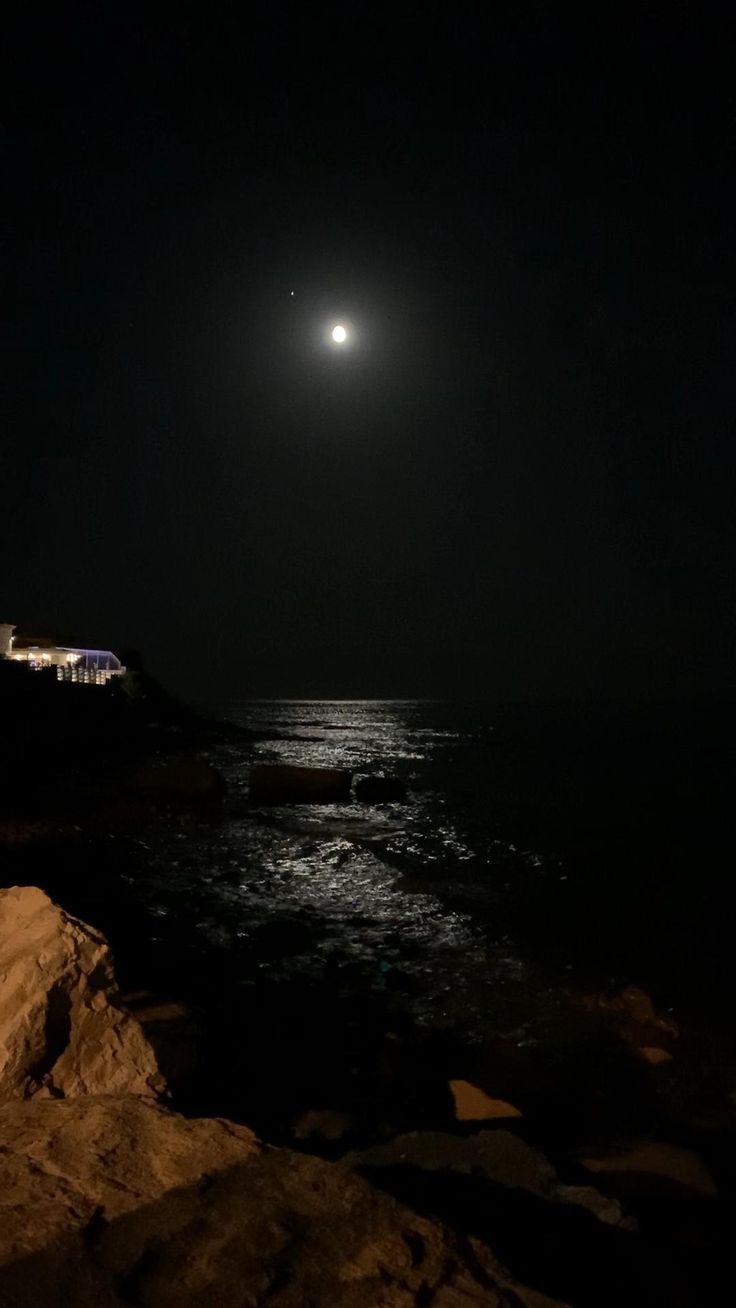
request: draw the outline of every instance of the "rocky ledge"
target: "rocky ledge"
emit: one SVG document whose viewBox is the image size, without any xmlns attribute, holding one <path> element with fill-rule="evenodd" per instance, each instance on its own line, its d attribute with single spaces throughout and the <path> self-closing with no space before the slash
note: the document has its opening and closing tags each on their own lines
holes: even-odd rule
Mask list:
<svg viewBox="0 0 736 1308">
<path fill-rule="evenodd" d="M 156 1102 L 165 1085 L 142 1027 L 119 1002 L 108 945 L 98 933 L 67 915 L 36 888 L 14 888 L 0 893 L 0 1087 L 0 1305 L 4 1308 L 104 1308 L 131 1303 L 163 1308 L 221 1304 L 278 1308 L 411 1308 L 462 1308 L 477 1305 L 552 1308 L 555 1301 L 514 1281 L 485 1243 L 411 1211 L 343 1166 L 261 1143 L 248 1128 L 217 1119 L 186 1119 Z"/>
</svg>

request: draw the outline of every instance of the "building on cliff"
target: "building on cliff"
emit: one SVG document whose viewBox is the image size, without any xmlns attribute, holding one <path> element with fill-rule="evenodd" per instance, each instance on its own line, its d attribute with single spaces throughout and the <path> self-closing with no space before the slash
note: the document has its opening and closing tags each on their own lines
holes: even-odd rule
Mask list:
<svg viewBox="0 0 736 1308">
<path fill-rule="evenodd" d="M 57 680 L 86 684 L 103 685 L 108 683 L 112 677 L 120 675 L 126 671 L 119 659 L 112 651 L 60 646 L 50 637 L 31 635 L 14 635 L 15 625 L 4 623 L 0 625 L 0 655 L 16 662 L 24 662 L 31 670 L 40 671 L 55 668 Z"/>
</svg>

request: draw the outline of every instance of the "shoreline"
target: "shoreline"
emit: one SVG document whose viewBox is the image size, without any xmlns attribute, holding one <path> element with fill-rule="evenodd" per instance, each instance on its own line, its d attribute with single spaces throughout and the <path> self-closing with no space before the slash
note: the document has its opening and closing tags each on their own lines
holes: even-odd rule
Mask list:
<svg viewBox="0 0 736 1308">
<path fill-rule="evenodd" d="M 170 1074 L 174 1108 L 187 1114 L 221 1116 L 253 1127 L 271 1143 L 338 1160 L 349 1150 L 374 1148 L 406 1132 L 460 1132 L 448 1086 L 459 1077 L 512 1105 L 523 1115 L 514 1132 L 547 1156 L 569 1184 L 581 1184 L 578 1151 L 591 1147 L 615 1152 L 646 1138 L 695 1152 L 714 1172 L 722 1171 L 723 1141 L 736 1141 L 736 1116 L 730 1110 L 730 1068 L 706 1034 L 675 1013 L 679 1033 L 666 1032 L 667 1016 L 640 994 L 617 1009 L 615 992 L 586 1007 L 574 994 L 545 989 L 544 969 L 529 982 L 526 1009 L 537 1007 L 537 1027 L 520 1040 L 489 1023 L 481 1040 L 469 1034 L 462 1007 L 439 1023 L 417 1024 L 412 959 L 399 939 L 391 966 L 381 973 L 358 957 L 307 975 L 282 964 L 318 947 L 324 931 L 315 915 L 264 909 L 264 919 L 242 947 L 209 948 L 197 926 L 204 882 L 193 882 L 200 902 L 187 903 L 185 912 L 151 919 L 144 889 L 151 870 L 183 876 L 182 861 L 201 870 L 211 848 L 225 867 L 233 822 L 268 835 L 284 816 L 251 809 L 236 789 L 229 798 L 173 804 L 133 794 L 118 783 L 125 770 L 143 763 L 147 748 L 95 785 L 54 829 L 26 827 L 27 839 L 3 844 L 4 879 L 39 885 L 67 910 L 102 929 L 113 946 L 120 983 L 134 1013 L 183 1005 L 178 1019 L 157 1032 Z M 207 722 L 188 732 L 154 733 L 153 754 L 162 762 L 222 767 L 234 749 L 239 770 L 258 744 L 286 738 Z M 406 894 L 438 900 L 444 912 L 463 911 L 463 901 L 432 878 L 421 883 L 406 867 L 388 875 Z M 670 1056 L 658 1065 L 648 1064 L 639 1051 L 654 1047 Z M 720 1204 L 732 1205 L 736 1182 L 728 1173 Z M 290 823 L 298 830 L 303 818 L 292 814 Z M 248 957 L 248 977 L 238 966 Z M 490 993 L 481 986 L 478 1004 Z"/>
</svg>

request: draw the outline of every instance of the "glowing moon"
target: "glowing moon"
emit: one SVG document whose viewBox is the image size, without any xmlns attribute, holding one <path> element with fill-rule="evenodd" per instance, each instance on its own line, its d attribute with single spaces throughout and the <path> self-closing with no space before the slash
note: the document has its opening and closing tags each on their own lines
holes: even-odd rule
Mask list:
<svg viewBox="0 0 736 1308">
<path fill-rule="evenodd" d="M 332 338 L 334 342 L 341 344 L 345 342 L 347 335 L 345 327 L 338 324 L 332 329 Z"/>
</svg>

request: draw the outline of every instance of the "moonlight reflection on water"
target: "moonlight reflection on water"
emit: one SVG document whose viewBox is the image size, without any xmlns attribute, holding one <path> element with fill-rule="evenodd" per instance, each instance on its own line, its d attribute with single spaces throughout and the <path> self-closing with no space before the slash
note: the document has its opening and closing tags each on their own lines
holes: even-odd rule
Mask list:
<svg viewBox="0 0 736 1308">
<path fill-rule="evenodd" d="M 399 773 L 409 782 L 410 803 L 375 807 L 359 804 L 284 807 L 234 813 L 202 843 L 165 853 L 149 886 L 151 904 L 175 914 L 190 913 L 203 951 L 226 952 L 244 985 L 267 976 L 274 980 L 316 979 L 328 972 L 336 982 L 394 989 L 409 996 L 415 1018 L 420 1022 L 498 1025 L 502 1010 L 506 1027 L 525 1020 L 522 999 L 529 988 L 527 969 L 506 937 L 495 935 L 440 893 L 445 883 L 457 891 L 464 879 L 471 892 L 480 856 L 454 822 L 440 784 L 453 756 L 462 746 L 464 734 L 454 726 L 436 725 L 437 707 L 418 704 L 360 702 L 352 703 L 247 703 L 238 709 L 241 722 L 270 736 L 253 744 L 232 743 L 216 762 L 227 770 L 231 793 L 245 796 L 251 762 L 285 761 L 315 766 L 349 767 L 356 773 L 384 770 Z"/>
</svg>

